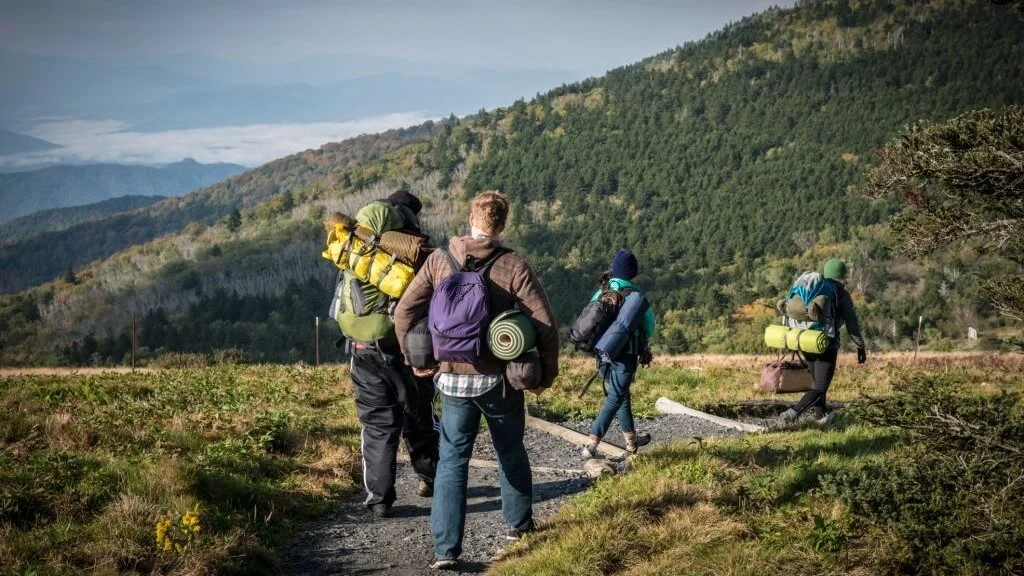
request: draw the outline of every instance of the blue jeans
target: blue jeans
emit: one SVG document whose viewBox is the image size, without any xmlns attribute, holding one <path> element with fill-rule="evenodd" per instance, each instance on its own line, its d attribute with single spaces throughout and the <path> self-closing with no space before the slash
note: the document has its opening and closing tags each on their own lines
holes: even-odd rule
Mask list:
<svg viewBox="0 0 1024 576">
<path fill-rule="evenodd" d="M 507 524 L 518 531 L 532 528 L 532 478 L 528 456 L 523 439 L 525 428 L 524 392 L 515 390 L 504 383 L 476 398 L 458 398 L 442 394 L 440 458 L 435 479 L 431 515 L 431 528 L 434 540 L 435 556 L 439 558 L 458 558 L 461 554 L 466 515 L 468 469 L 480 423 L 481 414 L 486 419 L 500 467 L 502 513 Z"/>
<path fill-rule="evenodd" d="M 637 368 L 637 363 L 635 357 L 599 366 L 599 371 L 605 385 L 605 399 L 601 410 L 591 425 L 591 433 L 599 438 L 603 438 L 607 432 L 614 417 L 618 415 L 619 426 L 622 432 L 635 432 L 631 403 L 630 386 Z"/>
</svg>

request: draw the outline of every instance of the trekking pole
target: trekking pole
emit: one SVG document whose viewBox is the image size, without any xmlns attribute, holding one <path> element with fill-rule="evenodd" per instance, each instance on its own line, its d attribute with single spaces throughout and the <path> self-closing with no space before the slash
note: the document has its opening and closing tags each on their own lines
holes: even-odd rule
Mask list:
<svg viewBox="0 0 1024 576">
<path fill-rule="evenodd" d="M 582 398 L 585 394 L 591 384 L 596 378 L 598 375 L 597 371 L 585 384 L 578 395 L 578 398 Z"/>
</svg>

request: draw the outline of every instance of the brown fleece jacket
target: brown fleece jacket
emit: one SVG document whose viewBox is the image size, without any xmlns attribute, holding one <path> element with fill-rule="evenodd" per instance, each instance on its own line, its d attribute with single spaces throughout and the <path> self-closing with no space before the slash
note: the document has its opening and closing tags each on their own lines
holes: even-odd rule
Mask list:
<svg viewBox="0 0 1024 576">
<path fill-rule="evenodd" d="M 518 304 L 521 311 L 531 319 L 537 336 L 537 349 L 540 356 L 543 370 L 542 387 L 549 387 L 557 376 L 559 351 L 558 332 L 549 301 L 537 277 L 524 260 L 513 252 L 501 256 L 493 263 L 487 275 L 492 317 Z M 398 340 L 404 356 L 406 335 L 416 322 L 427 316 L 429 303 L 435 287 L 453 271 L 443 251 L 436 249 L 426 260 L 401 298 L 395 311 L 395 327 Z M 475 239 L 466 235 L 450 240 L 448 249 L 458 263 L 463 266 L 470 255 L 480 262 L 491 255 L 501 244 L 494 238 Z M 504 362 L 490 357 L 473 364 L 441 362 L 440 372 L 468 374 L 498 374 L 503 372 Z"/>
</svg>

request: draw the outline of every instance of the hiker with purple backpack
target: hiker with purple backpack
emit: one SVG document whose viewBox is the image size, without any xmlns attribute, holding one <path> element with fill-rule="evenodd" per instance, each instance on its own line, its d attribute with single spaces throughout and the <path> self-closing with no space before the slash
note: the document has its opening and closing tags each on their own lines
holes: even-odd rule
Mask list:
<svg viewBox="0 0 1024 576">
<path fill-rule="evenodd" d="M 482 415 L 486 420 L 500 467 L 502 512 L 509 527 L 508 540 L 514 540 L 534 528 L 532 513 L 533 487 L 529 460 L 524 443 L 525 421 L 524 389 L 537 394 L 552 384 L 558 373 L 559 344 L 557 326 L 547 297 L 535 273 L 520 256 L 501 246 L 499 236 L 504 229 L 509 210 L 508 197 L 499 191 L 486 191 L 473 198 L 470 216 L 471 235 L 452 238 L 447 249 L 432 252 L 400 300 L 395 313 L 396 333 L 408 361 L 406 334 L 427 316 L 438 366 L 434 369 L 413 368 L 414 373 L 421 376 L 436 372 L 435 382 L 442 404 L 440 452 L 431 517 L 435 556 L 432 569 L 455 569 L 461 554 L 466 515 L 468 469 Z M 536 335 L 534 381 L 525 381 L 511 372 L 514 362 L 501 362 L 490 353 L 487 343 L 487 331 L 491 318 L 517 307 L 531 322 Z"/>
</svg>

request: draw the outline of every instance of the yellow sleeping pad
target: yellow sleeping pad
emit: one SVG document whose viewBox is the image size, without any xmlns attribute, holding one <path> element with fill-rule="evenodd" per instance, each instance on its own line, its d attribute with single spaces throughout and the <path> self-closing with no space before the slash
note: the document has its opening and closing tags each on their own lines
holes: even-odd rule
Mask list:
<svg viewBox="0 0 1024 576">
<path fill-rule="evenodd" d="M 817 330 L 797 328 L 791 328 L 780 325 L 770 325 L 765 329 L 764 340 L 767 347 L 818 354 L 822 353 L 828 348 L 829 340 L 825 333 Z"/>
<path fill-rule="evenodd" d="M 394 298 L 400 298 L 412 280 L 415 273 L 412 267 L 398 260 L 396 256 L 389 254 L 380 247 L 365 242 L 353 230 L 345 228 L 342 224 L 337 224 L 328 236 L 326 249 L 321 255 L 341 269 L 349 271 L 360 280 L 376 286 L 383 293 Z"/>
</svg>

